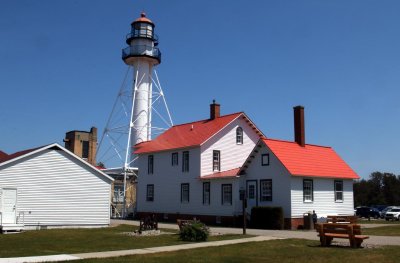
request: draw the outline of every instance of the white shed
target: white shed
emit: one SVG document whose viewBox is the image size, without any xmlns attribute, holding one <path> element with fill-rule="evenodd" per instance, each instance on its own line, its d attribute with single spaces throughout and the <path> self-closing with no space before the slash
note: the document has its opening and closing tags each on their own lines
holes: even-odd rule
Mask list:
<svg viewBox="0 0 400 263">
<path fill-rule="evenodd" d="M 14 229 L 32 229 L 64 227 L 95 227 L 108 226 L 110 222 L 110 204 L 111 186 L 113 179 L 85 161 L 81 159 L 58 144 L 53 144 L 19 152 L 9 155 L 0 151 L 0 224 L 3 231 Z"/>
</svg>

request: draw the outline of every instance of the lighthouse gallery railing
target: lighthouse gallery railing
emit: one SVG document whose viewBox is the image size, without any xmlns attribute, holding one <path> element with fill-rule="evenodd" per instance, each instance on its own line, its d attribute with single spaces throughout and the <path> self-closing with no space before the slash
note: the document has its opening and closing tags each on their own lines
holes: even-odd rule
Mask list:
<svg viewBox="0 0 400 263">
<path fill-rule="evenodd" d="M 155 47 L 144 45 L 138 45 L 134 46 L 130 46 L 122 50 L 122 58 L 125 59 L 129 57 L 140 56 L 149 56 L 154 58 L 161 62 L 161 53 L 159 49 Z"/>
</svg>

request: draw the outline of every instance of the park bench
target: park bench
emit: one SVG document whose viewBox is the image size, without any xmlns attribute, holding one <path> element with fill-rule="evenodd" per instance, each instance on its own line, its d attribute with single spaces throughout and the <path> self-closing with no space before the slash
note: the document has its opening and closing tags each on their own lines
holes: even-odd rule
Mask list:
<svg viewBox="0 0 400 263">
<path fill-rule="evenodd" d="M 352 224 L 356 224 L 357 222 L 358 217 L 356 216 L 337 215 L 328 215 L 327 218 L 327 223 L 343 223 Z"/>
<path fill-rule="evenodd" d="M 368 239 L 370 237 L 365 235 L 361 235 L 361 230 L 360 225 L 353 224 L 337 223 L 324 223 L 316 225 L 316 230 L 320 238 L 321 246 L 327 246 L 331 245 L 333 238 L 338 238 L 349 239 L 350 245 L 351 247 L 356 248 L 360 247 L 364 239 Z"/>
</svg>

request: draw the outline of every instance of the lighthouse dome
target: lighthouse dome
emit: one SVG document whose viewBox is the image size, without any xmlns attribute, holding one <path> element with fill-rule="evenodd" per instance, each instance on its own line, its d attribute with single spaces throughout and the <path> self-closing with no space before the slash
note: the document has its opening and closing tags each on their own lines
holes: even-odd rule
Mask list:
<svg viewBox="0 0 400 263">
<path fill-rule="evenodd" d="M 147 18 L 145 13 L 143 12 L 140 14 L 142 15 L 130 24 L 141 23 L 148 23 L 153 25 L 154 27 L 154 23 L 151 20 Z"/>
</svg>

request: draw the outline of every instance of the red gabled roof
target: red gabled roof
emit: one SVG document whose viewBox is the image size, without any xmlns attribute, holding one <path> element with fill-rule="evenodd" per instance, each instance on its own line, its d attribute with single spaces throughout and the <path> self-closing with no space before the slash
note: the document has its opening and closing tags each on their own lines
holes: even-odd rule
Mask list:
<svg viewBox="0 0 400 263">
<path fill-rule="evenodd" d="M 240 170 L 240 168 L 235 168 L 230 170 L 218 172 L 209 175 L 203 176 L 201 176 L 200 179 L 217 179 L 230 178 L 238 176 L 238 174 Z"/>
<path fill-rule="evenodd" d="M 2 159 L 8 157 L 8 156 L 9 155 L 4 152 L 0 150 L 0 163 Z"/>
<path fill-rule="evenodd" d="M 276 156 L 293 176 L 327 177 L 328 178 L 356 179 L 360 178 L 342 158 L 330 147 L 311 145 L 307 144 L 303 147 L 294 142 L 290 142 L 286 141 L 269 139 L 261 139 Z"/>
<path fill-rule="evenodd" d="M 221 130 L 223 128 L 237 118 L 242 115 L 256 131 L 261 137 L 261 133 L 243 112 L 239 112 L 219 117 L 212 120 L 210 119 L 193 122 L 179 125 L 175 125 L 153 140 L 135 145 L 135 149 L 134 153 L 137 154 L 155 152 L 176 149 L 199 146 Z"/>
<path fill-rule="evenodd" d="M 0 151 L 0 164 L 1 163 L 8 161 L 21 156 L 38 149 L 43 147 L 39 147 L 37 148 L 29 149 L 21 151 L 8 155 L 3 152 Z M 1 154 L 2 152 L 4 155 Z"/>
</svg>

